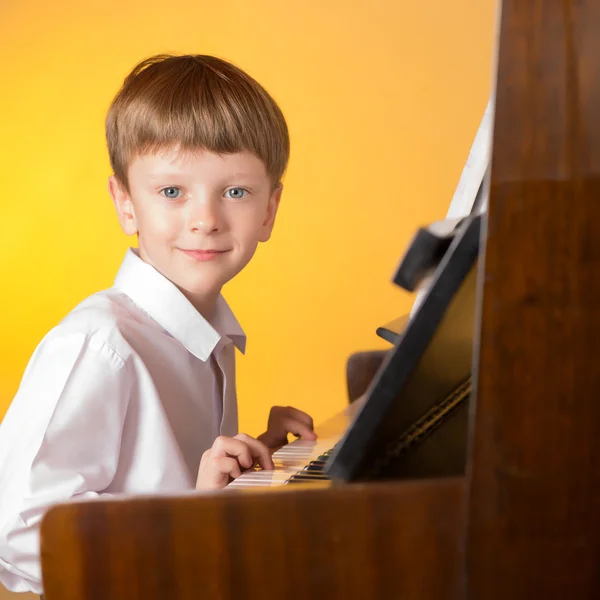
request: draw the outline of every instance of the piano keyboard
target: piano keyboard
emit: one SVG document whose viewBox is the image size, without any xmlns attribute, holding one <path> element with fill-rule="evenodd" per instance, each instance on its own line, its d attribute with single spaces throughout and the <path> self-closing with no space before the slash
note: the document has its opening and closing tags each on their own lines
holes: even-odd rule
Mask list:
<svg viewBox="0 0 600 600">
<path fill-rule="evenodd" d="M 282 447 L 272 454 L 275 470 L 252 469 L 245 472 L 238 478 L 229 484 L 227 488 L 275 487 L 295 483 L 305 483 L 329 481 L 323 470 L 329 454 L 342 437 L 362 402 L 359 398 L 345 410 L 326 421 L 315 429 L 317 441 L 296 440 Z"/>
</svg>

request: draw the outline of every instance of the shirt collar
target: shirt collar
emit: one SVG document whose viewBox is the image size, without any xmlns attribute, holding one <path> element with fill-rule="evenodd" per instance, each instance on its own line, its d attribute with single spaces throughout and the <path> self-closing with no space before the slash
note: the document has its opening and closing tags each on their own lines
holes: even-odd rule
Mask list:
<svg viewBox="0 0 600 600">
<path fill-rule="evenodd" d="M 138 249 L 130 248 L 127 252 L 115 279 L 114 287 L 124 293 L 137 305 L 199 359 L 205 362 L 223 337 L 228 337 L 241 352 L 245 353 L 246 336 L 223 296 L 219 295 L 212 324 L 199 313 L 181 291 L 175 285 L 152 266 L 140 259 Z"/>
</svg>

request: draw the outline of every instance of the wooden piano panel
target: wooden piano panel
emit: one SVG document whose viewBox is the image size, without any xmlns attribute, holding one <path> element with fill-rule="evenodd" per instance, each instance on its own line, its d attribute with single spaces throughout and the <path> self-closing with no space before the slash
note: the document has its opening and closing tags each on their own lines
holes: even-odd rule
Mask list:
<svg viewBox="0 0 600 600">
<path fill-rule="evenodd" d="M 461 598 L 459 541 L 462 528 L 464 486 L 461 478 L 423 483 L 351 485 L 319 490 L 288 486 L 286 491 L 206 494 L 200 503 L 197 496 L 67 504 L 51 509 L 43 523 L 42 550 L 46 600 L 199 600 L 262 600 L 266 598 L 300 600 L 361 600 L 395 598 L 406 600 L 451 600 Z"/>
</svg>

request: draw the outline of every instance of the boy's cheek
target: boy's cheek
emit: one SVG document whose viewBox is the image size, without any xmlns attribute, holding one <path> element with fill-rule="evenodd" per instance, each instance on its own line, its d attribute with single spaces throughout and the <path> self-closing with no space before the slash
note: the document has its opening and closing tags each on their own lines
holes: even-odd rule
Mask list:
<svg viewBox="0 0 600 600">
<path fill-rule="evenodd" d="M 152 236 L 156 241 L 163 240 L 176 239 L 184 231 L 185 227 L 184 220 L 173 215 L 161 210 L 156 210 L 149 214 L 145 214 L 139 225 L 139 229 L 148 237 Z"/>
</svg>

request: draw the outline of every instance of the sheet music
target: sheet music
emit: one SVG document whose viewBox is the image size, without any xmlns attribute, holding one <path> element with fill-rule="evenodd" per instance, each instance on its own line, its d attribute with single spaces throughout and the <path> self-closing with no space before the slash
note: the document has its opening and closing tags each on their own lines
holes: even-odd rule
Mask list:
<svg viewBox="0 0 600 600">
<path fill-rule="evenodd" d="M 470 214 L 478 191 L 490 161 L 493 123 L 493 111 L 494 103 L 492 98 L 488 103 L 478 129 L 449 208 L 446 218 L 464 217 Z"/>
</svg>

